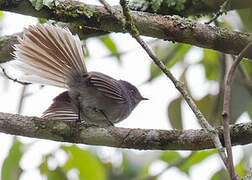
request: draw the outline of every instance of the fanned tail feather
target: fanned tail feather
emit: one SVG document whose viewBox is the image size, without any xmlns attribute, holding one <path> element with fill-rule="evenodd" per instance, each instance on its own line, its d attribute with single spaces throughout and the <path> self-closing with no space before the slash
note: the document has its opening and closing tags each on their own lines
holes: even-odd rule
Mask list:
<svg viewBox="0 0 252 180">
<path fill-rule="evenodd" d="M 79 38 L 77 35 L 73 36 L 69 29 L 65 28 L 58 27 L 47 24 L 43 25 L 39 24 L 35 26 L 30 26 L 26 29 L 24 31 L 23 39 L 19 39 L 19 44 L 15 45 L 15 52 L 14 52 L 16 59 L 20 62 L 22 62 L 18 64 L 19 69 L 26 73 L 24 79 L 30 82 L 47 84 L 56 86 L 61 87 L 67 87 L 69 82 L 73 79 L 87 72 L 86 67 L 84 63 L 84 58 L 81 43 Z"/>
</svg>

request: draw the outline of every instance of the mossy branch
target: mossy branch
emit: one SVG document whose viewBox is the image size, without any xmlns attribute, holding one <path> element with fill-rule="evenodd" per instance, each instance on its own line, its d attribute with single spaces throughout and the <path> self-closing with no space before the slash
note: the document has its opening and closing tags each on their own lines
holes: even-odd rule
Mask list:
<svg viewBox="0 0 252 180">
<path fill-rule="evenodd" d="M 195 21 L 177 16 L 164 16 L 156 14 L 152 14 L 143 12 L 132 11 L 131 14 L 136 26 L 139 31 L 140 35 L 143 35 L 166 40 L 194 45 L 200 47 L 217 50 L 221 52 L 236 55 L 252 40 L 252 34 L 238 32 L 202 24 Z M 106 32 L 125 32 L 123 25 L 102 6 L 96 6 L 74 1 L 57 1 L 49 10 L 48 6 L 44 6 L 38 11 L 34 8 L 28 0 L 17 1 L 11 0 L 7 3 L 4 1 L 0 2 L 0 10 L 9 11 L 27 15 L 49 19 L 53 19 L 58 21 L 69 22 L 74 25 L 83 27 L 79 33 L 88 29 L 105 31 Z M 121 8 L 113 8 L 118 17 L 123 18 Z M 252 52 L 248 52 L 245 57 L 252 59 Z"/>
<path fill-rule="evenodd" d="M 135 129 L 115 127 L 89 127 L 87 128 L 75 123 L 76 122 L 69 123 L 61 121 L 47 120 L 36 117 L 31 117 L 5 113 L 0 112 L 0 132 L 8 134 L 17 135 L 35 138 L 45 139 L 62 142 L 76 143 L 92 145 L 98 145 L 122 148 L 127 148 L 145 150 L 199 150 L 215 148 L 209 135 L 204 129 L 190 130 L 165 130 L 143 129 Z M 243 123 L 241 124 L 236 124 L 231 126 L 231 133 L 232 145 L 240 145 L 252 143 L 252 123 Z M 223 144 L 223 131 L 221 127 L 216 129 Z"/>
<path fill-rule="evenodd" d="M 143 11 L 145 12 L 156 13 L 166 15 L 174 15 L 174 14 L 182 16 L 194 16 L 212 14 L 218 13 L 222 5 L 226 3 L 228 1 L 226 0 L 173 0 L 168 0 L 170 1 L 164 0 L 133 0 L 130 4 L 130 8 L 133 10 Z M 225 11 L 233 10 L 237 9 L 252 8 L 252 1 L 250 0 L 229 0 L 228 5 L 225 9 Z"/>
</svg>

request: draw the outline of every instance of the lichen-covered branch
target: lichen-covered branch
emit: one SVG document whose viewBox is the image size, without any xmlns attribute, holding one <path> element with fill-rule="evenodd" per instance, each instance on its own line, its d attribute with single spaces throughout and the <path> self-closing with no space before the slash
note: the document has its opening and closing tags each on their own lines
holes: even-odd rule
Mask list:
<svg viewBox="0 0 252 180">
<path fill-rule="evenodd" d="M 37 117 L 32 117 L 3 113 L 0 112 L 0 132 L 9 134 L 44 139 L 46 139 L 63 142 L 108 146 L 122 148 L 140 149 L 149 150 L 199 150 L 215 148 L 209 135 L 204 129 L 192 130 L 165 130 L 143 129 L 134 129 L 114 127 L 108 127 L 104 128 L 100 127 L 89 127 L 87 128 L 75 122 L 70 123 L 59 121 L 41 119 Z M 252 123 L 243 123 L 241 124 L 236 124 L 231 126 L 231 133 L 232 145 L 240 145 L 247 144 L 252 142 Z M 223 132 L 222 128 L 217 128 L 218 133 L 223 143 Z"/>
<path fill-rule="evenodd" d="M 133 10 L 162 14 L 171 15 L 175 14 L 183 16 L 187 16 L 204 15 L 212 13 L 217 13 L 221 7 L 227 0 L 173 0 L 168 0 L 170 1 L 162 0 L 164 1 L 156 0 L 133 0 L 130 4 L 130 8 Z M 251 8 L 252 6 L 252 1 L 250 0 L 229 0 L 226 11 L 231 10 L 238 9 Z"/>
<path fill-rule="evenodd" d="M 177 16 L 165 16 L 143 12 L 132 11 L 131 14 L 135 24 L 137 27 L 141 35 L 177 42 L 186 43 L 197 46 L 217 50 L 226 53 L 236 55 L 252 40 L 252 34 L 238 32 L 202 24 L 195 21 Z M 16 1 L 10 0 L 8 1 L 0 1 L 0 10 L 9 11 L 27 15 L 66 22 L 70 22 L 78 26 L 82 26 L 82 30 L 93 29 L 111 32 L 125 32 L 120 22 L 103 7 L 101 6 L 88 5 L 84 3 L 73 1 L 57 1 L 57 3 L 50 7 L 44 6 L 38 11 L 34 9 L 28 0 Z M 118 17 L 123 18 L 120 8 L 113 8 Z M 252 52 L 248 52 L 245 57 L 252 59 Z"/>
<path fill-rule="evenodd" d="M 14 49 L 13 50 L 13 45 L 18 43 L 17 37 L 22 35 L 22 33 L 16 33 L 18 34 L 14 34 L 9 36 L 3 36 L 1 37 L 0 35 L 0 63 L 3 63 L 12 59 L 13 59 L 13 56 L 11 55 Z"/>
<path fill-rule="evenodd" d="M 227 164 L 226 157 L 224 150 L 219 138 L 218 134 L 215 130 L 208 122 L 204 116 L 198 108 L 188 93 L 185 89 L 183 83 L 177 80 L 173 75 L 166 67 L 162 62 L 161 60 L 156 57 L 156 56 L 148 46 L 142 39 L 139 35 L 139 32 L 135 25 L 129 12 L 128 2 L 125 0 L 120 0 L 120 3 L 122 7 L 125 18 L 126 23 L 125 24 L 125 29 L 127 29 L 130 33 L 142 47 L 144 49 L 154 62 L 163 72 L 173 83 L 174 85 L 181 94 L 199 121 L 201 125 L 209 134 L 224 163 Z M 109 7 L 109 5 L 103 2 L 104 5 L 109 11 L 113 10 Z M 105 0 L 101 0 L 99 1 L 103 1 Z M 113 14 L 112 11 L 111 14 Z"/>
</svg>

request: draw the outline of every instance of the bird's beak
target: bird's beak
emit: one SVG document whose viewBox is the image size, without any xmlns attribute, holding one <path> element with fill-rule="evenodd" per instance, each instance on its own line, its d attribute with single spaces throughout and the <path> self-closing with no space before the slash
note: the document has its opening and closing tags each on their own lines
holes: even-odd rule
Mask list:
<svg viewBox="0 0 252 180">
<path fill-rule="evenodd" d="M 141 100 L 148 100 L 150 99 L 146 98 L 142 97 Z"/>
</svg>

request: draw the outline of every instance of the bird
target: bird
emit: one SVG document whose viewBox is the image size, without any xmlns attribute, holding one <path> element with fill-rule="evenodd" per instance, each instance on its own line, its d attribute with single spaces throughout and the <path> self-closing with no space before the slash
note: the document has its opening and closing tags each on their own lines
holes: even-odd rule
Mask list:
<svg viewBox="0 0 252 180">
<path fill-rule="evenodd" d="M 83 122 L 87 125 L 106 126 L 113 125 L 127 118 L 139 103 L 143 100 L 149 100 L 143 97 L 135 86 L 128 82 L 123 80 L 117 80 L 103 73 L 94 71 L 88 72 L 85 64 L 81 41 L 77 35 L 73 35 L 67 27 L 63 28 L 55 25 L 45 23 L 45 24 L 30 25 L 29 27 L 24 29 L 23 38 L 18 38 L 18 44 L 14 44 L 14 55 L 18 69 L 24 73 L 23 79 L 28 82 L 35 83 L 39 83 L 45 85 L 50 85 L 68 89 L 53 99 L 53 103 L 43 113 L 41 118 L 57 120 Z"/>
</svg>

